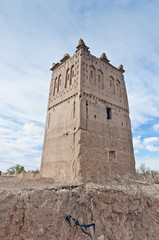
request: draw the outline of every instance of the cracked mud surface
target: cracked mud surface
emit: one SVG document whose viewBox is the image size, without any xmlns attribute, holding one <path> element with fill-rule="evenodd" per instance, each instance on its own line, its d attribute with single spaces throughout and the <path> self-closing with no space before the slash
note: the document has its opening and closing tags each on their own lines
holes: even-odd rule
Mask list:
<svg viewBox="0 0 159 240">
<path fill-rule="evenodd" d="M 95 223 L 96 229 L 95 234 L 92 228 L 85 229 L 91 236 L 93 240 L 149 240 L 153 239 L 158 240 L 159 232 L 159 187 L 155 185 L 144 184 L 130 181 L 112 182 L 102 185 L 92 184 L 68 186 L 56 186 L 51 179 L 19 179 L 16 177 L 0 177 L 0 239 L 5 240 L 36 240 L 40 239 L 45 240 L 78 240 L 91 239 L 88 235 L 81 231 L 80 227 L 71 222 L 71 227 L 65 220 L 66 215 L 70 215 L 77 220 L 81 224 L 88 224 Z"/>
</svg>

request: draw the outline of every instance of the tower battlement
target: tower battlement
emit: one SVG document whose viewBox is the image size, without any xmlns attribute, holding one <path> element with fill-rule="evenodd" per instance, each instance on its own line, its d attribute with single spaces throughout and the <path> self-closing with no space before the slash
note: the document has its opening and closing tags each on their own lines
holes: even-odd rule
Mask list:
<svg viewBox="0 0 159 240">
<path fill-rule="evenodd" d="M 135 165 L 132 142 L 132 136 L 130 123 L 128 102 L 124 78 L 124 70 L 122 64 L 117 68 L 112 65 L 104 52 L 99 59 L 92 55 L 82 39 L 80 39 L 75 54 L 71 57 L 66 53 L 59 63 L 53 64 L 51 69 L 52 73 L 50 87 L 45 131 L 45 135 L 43 148 L 41 168 L 40 172 L 42 177 L 51 177 L 60 182 L 86 182 L 90 181 L 95 182 L 113 177 L 117 175 L 135 174 Z"/>
</svg>

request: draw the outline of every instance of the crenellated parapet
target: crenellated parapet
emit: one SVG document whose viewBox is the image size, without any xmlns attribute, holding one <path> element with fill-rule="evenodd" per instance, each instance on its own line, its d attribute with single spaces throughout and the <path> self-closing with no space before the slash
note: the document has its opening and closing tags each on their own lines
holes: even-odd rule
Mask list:
<svg viewBox="0 0 159 240">
<path fill-rule="evenodd" d="M 94 92 L 94 94 L 98 93 L 102 98 L 104 97 L 112 99 L 118 102 L 120 98 L 120 105 L 124 103 L 127 98 L 126 94 L 125 85 L 123 78 L 123 74 L 124 72 L 122 64 L 117 68 L 111 65 L 105 53 L 104 53 L 98 58 L 90 54 L 89 49 L 81 38 L 77 46 L 77 50 L 71 58 L 70 55 L 66 53 L 59 63 L 54 63 L 51 69 L 52 75 L 50 87 L 49 102 L 49 107 L 53 105 L 54 101 L 60 101 L 61 97 L 63 101 L 64 96 L 68 97 L 68 94 L 74 94 L 75 89 L 78 91 L 83 91 L 82 89 L 83 87 L 89 91 Z"/>
</svg>

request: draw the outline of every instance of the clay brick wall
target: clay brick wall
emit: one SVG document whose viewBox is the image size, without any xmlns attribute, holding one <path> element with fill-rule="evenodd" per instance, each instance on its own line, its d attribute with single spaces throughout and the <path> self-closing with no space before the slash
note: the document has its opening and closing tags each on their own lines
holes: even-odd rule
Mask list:
<svg viewBox="0 0 159 240">
<path fill-rule="evenodd" d="M 127 96 L 124 79 L 122 65 L 118 68 L 111 65 L 104 54 L 99 59 L 92 55 L 82 40 L 78 44 L 76 53 L 71 58 L 66 53 L 60 64 L 55 64 L 52 68 L 53 73 L 51 79 L 47 117 L 41 169 L 41 175 L 44 177 L 51 177 L 60 182 L 89 182 L 87 181 L 97 182 L 105 179 L 112 178 L 117 175 L 135 174 L 135 165 L 132 142 L 132 138 L 128 104 Z"/>
</svg>

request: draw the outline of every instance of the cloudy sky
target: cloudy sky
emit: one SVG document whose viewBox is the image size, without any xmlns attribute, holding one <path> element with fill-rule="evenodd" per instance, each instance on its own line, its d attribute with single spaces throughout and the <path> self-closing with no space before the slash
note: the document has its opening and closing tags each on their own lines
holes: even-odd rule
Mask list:
<svg viewBox="0 0 159 240">
<path fill-rule="evenodd" d="M 159 170 L 159 30 L 159 0 L 57 0 L 0 0 L 0 170 L 4 171 L 11 166 L 17 163 L 24 165 L 27 170 L 40 168 L 41 155 L 44 133 L 45 121 L 50 79 L 51 75 L 50 68 L 53 62 L 58 62 L 66 52 L 72 55 L 80 38 L 83 38 L 93 55 L 100 56 L 102 52 L 106 53 L 111 62 L 115 66 L 124 65 L 125 73 L 125 79 L 128 93 L 136 162 L 137 168 L 142 162 L 152 169 Z"/>
</svg>

